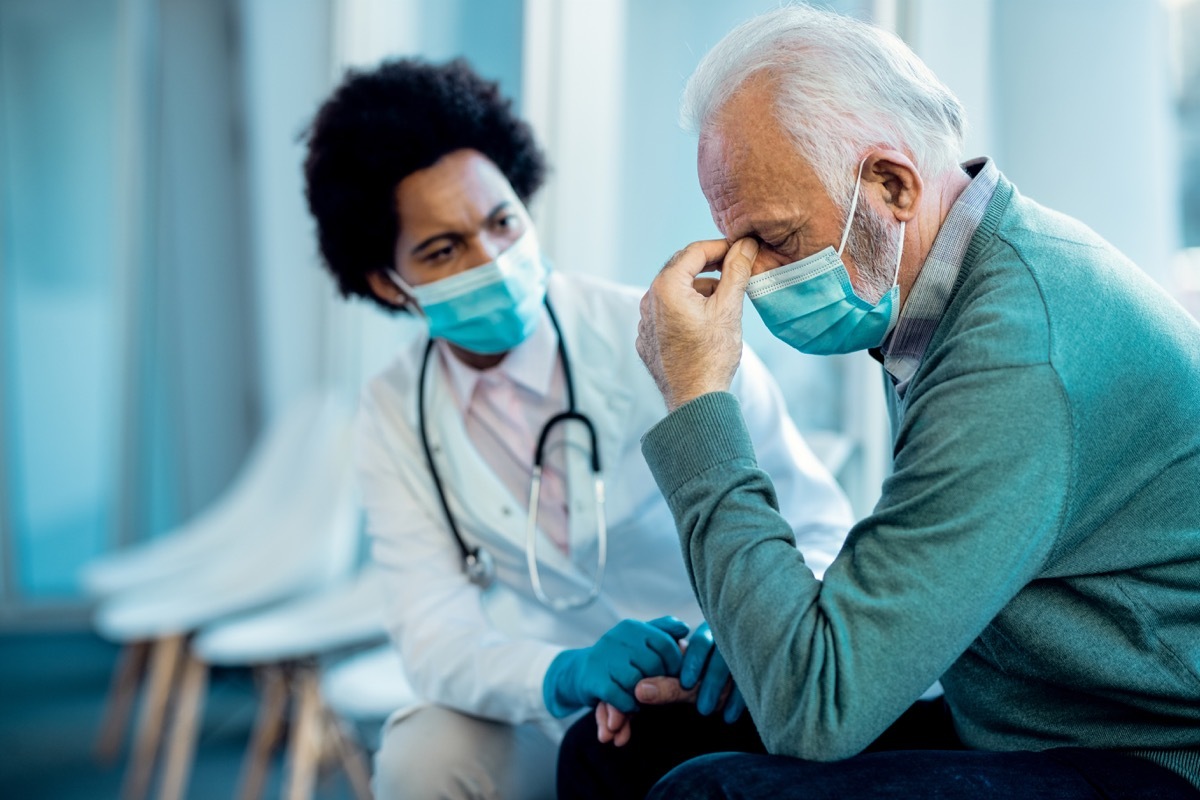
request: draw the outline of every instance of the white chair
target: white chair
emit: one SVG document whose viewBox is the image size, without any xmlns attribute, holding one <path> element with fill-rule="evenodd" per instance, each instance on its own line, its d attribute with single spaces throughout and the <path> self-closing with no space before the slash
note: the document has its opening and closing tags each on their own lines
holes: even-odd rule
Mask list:
<svg viewBox="0 0 1200 800">
<path fill-rule="evenodd" d="M 255 526 L 286 488 L 286 484 L 310 442 L 310 432 L 337 402 L 327 393 L 314 391 L 295 400 L 256 442 L 244 464 L 228 488 L 210 506 L 178 528 L 152 540 L 93 560 L 82 568 L 79 582 L 86 593 L 98 599 L 159 582 L 168 582 L 219 555 L 231 543 Z M 96 749 L 99 759 L 108 762 L 116 758 L 128 717 L 150 654 L 151 640 L 127 642 L 115 671 Z M 164 660 L 173 662 L 178 657 L 167 647 L 156 652 L 159 673 L 164 669 Z"/>
<path fill-rule="evenodd" d="M 382 725 L 394 713 L 415 707 L 422 702 L 406 677 L 399 653 L 391 643 L 352 656 L 327 668 L 320 681 L 319 692 L 329 713 L 361 732 L 366 731 L 366 749 L 373 752 L 379 748 Z"/>
<path fill-rule="evenodd" d="M 286 478 L 306 447 L 310 431 L 333 400 L 325 393 L 313 392 L 298 399 L 260 437 L 230 486 L 213 504 L 175 530 L 151 540 L 93 560 L 82 568 L 79 581 L 85 593 L 98 599 L 124 591 L 172 579 L 217 554 L 265 514 L 264 505 L 283 492 Z M 96 746 L 97 756 L 106 763 L 116 759 L 130 710 L 149 656 L 151 641 L 131 641 L 125 646 L 113 675 L 106 711 Z M 158 653 L 159 661 L 171 654 Z"/>
<path fill-rule="evenodd" d="M 311 430 L 336 402 L 326 393 L 314 392 L 297 399 L 259 438 L 230 486 L 211 505 L 176 529 L 153 539 L 90 561 L 80 571 L 80 584 L 87 595 L 102 598 L 141 586 L 170 580 L 193 569 L 210 554 L 218 552 L 265 514 L 264 506 L 283 493 L 298 461 L 308 444 Z"/>
<path fill-rule="evenodd" d="M 248 800 L 260 796 L 271 754 L 281 736 L 289 692 L 293 695 L 293 725 L 289 734 L 287 792 L 292 797 L 310 797 L 316 769 L 310 762 L 322 750 L 321 744 L 331 746 L 361 799 L 370 800 L 369 771 L 360 751 L 344 736 L 339 723 L 327 713 L 316 689 L 318 667 L 316 657 L 359 645 L 374 644 L 387 638 L 382 609 L 381 572 L 370 564 L 354 576 L 320 591 L 284 604 L 207 627 L 192 640 L 192 657 L 211 666 L 253 666 L 262 687 L 258 717 L 244 764 L 239 797 Z M 320 737 L 315 746 L 306 737 Z"/>
<path fill-rule="evenodd" d="M 180 797 L 184 791 L 207 674 L 206 664 L 186 656 L 185 640 L 190 633 L 221 618 L 299 596 L 347 575 L 354 563 L 359 537 L 359 513 L 354 494 L 350 454 L 350 413 L 334 399 L 321 399 L 314 414 L 289 413 L 281 427 L 298 429 L 299 447 L 264 448 L 269 455 L 248 472 L 255 479 L 235 490 L 220 515 L 215 512 L 205 527 L 207 546 L 188 544 L 161 558 L 167 574 L 164 578 L 150 577 L 149 556 L 137 560 L 137 569 L 125 566 L 123 576 L 140 575 L 137 584 L 104 600 L 96 611 L 94 623 L 101 636 L 124 643 L 151 642 L 149 675 L 132 755 L 122 793 L 128 798 L 141 798 L 148 787 L 158 750 L 158 741 L 172 694 L 177 694 L 168 758 L 159 796 Z M 180 660 L 185 660 L 181 678 L 175 678 Z"/>
<path fill-rule="evenodd" d="M 421 701 L 406 677 L 399 653 L 389 644 L 353 656 L 327 668 L 320 684 L 320 692 L 330 710 L 344 720 L 358 724 L 381 724 L 395 712 L 417 706 Z"/>
</svg>

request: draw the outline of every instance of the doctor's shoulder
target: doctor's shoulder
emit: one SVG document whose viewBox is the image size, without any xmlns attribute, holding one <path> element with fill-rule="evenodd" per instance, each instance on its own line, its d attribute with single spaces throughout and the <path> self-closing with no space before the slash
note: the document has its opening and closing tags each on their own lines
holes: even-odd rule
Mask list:
<svg viewBox="0 0 1200 800">
<path fill-rule="evenodd" d="M 404 343 L 397 351 L 385 367 L 366 382 L 361 390 L 357 414 L 359 418 L 372 418 L 377 426 L 385 428 L 400 422 L 406 427 L 415 426 L 416 412 L 415 394 L 418 382 L 421 361 L 427 341 L 426 337 L 420 336 Z"/>
<path fill-rule="evenodd" d="M 632 326 L 635 334 L 640 314 L 640 303 L 647 287 L 629 285 L 583 273 L 555 271 L 551 279 L 551 298 L 553 302 L 556 294 L 567 294 L 575 312 L 590 320 L 603 320 L 606 324 L 624 327 Z"/>
</svg>

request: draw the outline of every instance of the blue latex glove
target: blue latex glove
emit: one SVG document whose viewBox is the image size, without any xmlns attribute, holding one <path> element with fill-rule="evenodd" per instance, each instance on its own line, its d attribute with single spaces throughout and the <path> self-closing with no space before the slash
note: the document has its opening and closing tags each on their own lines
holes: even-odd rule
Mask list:
<svg viewBox="0 0 1200 800">
<path fill-rule="evenodd" d="M 620 622 L 606 633 L 591 647 L 563 651 L 551 663 L 543 681 L 543 696 L 548 710 L 556 717 L 564 717 L 582 708 L 593 707 L 603 700 L 624 713 L 631 713 L 638 708 L 633 689 L 643 677 L 667 675 L 678 676 L 682 661 L 682 653 L 677 641 L 688 634 L 688 626 L 675 617 L 663 617 L 647 622 L 627 619 Z"/>
<path fill-rule="evenodd" d="M 700 688 L 696 701 L 697 710 L 706 717 L 715 711 L 723 690 L 731 678 L 729 667 L 717 648 L 708 622 L 702 622 L 689 638 L 680 673 L 680 683 L 683 688 L 690 690 L 699 682 Z M 728 724 L 736 721 L 746 708 L 744 700 L 735 684 L 724 706 L 724 719 Z"/>
</svg>

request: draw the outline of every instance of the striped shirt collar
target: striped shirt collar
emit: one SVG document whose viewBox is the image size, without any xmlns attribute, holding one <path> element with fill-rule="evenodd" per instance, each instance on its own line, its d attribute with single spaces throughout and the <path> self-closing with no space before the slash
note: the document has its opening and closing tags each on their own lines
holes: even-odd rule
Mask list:
<svg viewBox="0 0 1200 800">
<path fill-rule="evenodd" d="M 991 159 L 981 158 L 964 163 L 962 167 L 973 179 L 953 205 L 938 233 L 927 257 L 901 310 L 897 325 L 881 349 L 884 368 L 889 374 L 898 395 L 903 398 L 909 383 L 920 364 L 936 329 L 941 320 L 969 245 L 982 220 L 998 184 L 1000 173 Z"/>
</svg>

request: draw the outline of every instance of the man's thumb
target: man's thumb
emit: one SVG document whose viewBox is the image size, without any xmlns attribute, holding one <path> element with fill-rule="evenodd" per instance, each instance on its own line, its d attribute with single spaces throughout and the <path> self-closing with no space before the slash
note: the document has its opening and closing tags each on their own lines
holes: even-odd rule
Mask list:
<svg viewBox="0 0 1200 800">
<path fill-rule="evenodd" d="M 759 251 L 759 244 L 755 239 L 747 237 L 740 240 L 729 250 L 724 259 L 721 272 L 721 278 L 714 294 L 726 301 L 734 300 L 740 305 L 747 284 L 751 277 L 753 264 Z"/>
</svg>

